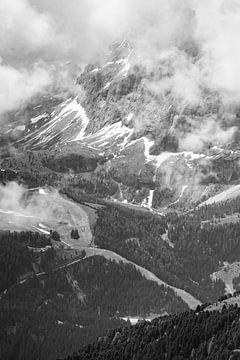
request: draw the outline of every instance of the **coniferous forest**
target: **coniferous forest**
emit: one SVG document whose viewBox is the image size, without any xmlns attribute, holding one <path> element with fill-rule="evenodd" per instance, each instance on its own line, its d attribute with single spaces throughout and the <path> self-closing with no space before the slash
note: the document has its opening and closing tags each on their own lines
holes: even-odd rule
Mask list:
<svg viewBox="0 0 240 360">
<path fill-rule="evenodd" d="M 7 359 L 117 359 L 236 359 L 240 345 L 238 341 L 239 308 L 234 304 L 209 311 L 207 306 L 211 302 L 215 302 L 220 298 L 224 301 L 225 283 L 220 280 L 213 282 L 210 275 L 222 266 L 223 261 L 233 262 L 238 260 L 240 227 L 238 221 L 232 222 L 227 219 L 239 212 L 237 199 L 223 203 L 199 207 L 185 213 L 169 212 L 165 217 L 117 205 L 103 204 L 97 208 L 92 207 L 97 213 L 96 222 L 92 226 L 95 246 L 113 251 L 121 255 L 126 259 L 149 270 L 169 285 L 184 289 L 201 301 L 204 305 L 195 311 L 188 311 L 188 305 L 168 287 L 148 280 L 131 264 L 106 259 L 100 255 L 87 257 L 85 251 L 76 254 L 73 250 L 60 250 L 54 245 L 53 236 L 42 235 L 38 233 L 5 231 L 0 234 L 1 255 L 0 260 L 1 271 L 0 286 L 0 329 L 1 335 L 0 358 Z M 134 317 L 141 319 L 152 317 L 159 317 L 151 322 L 141 321 L 135 327 L 123 319 Z M 73 265 L 68 266 L 69 261 L 76 260 Z M 236 304 L 240 303 L 236 294 Z M 237 277 L 234 282 L 237 288 Z"/>
<path fill-rule="evenodd" d="M 240 329 L 239 325 L 240 317 L 240 307 L 232 305 L 228 308 L 224 307 L 222 311 L 195 311 L 185 312 L 180 315 L 174 315 L 155 319 L 151 322 L 142 322 L 134 326 L 128 327 L 121 327 L 109 331 L 106 336 L 100 337 L 92 344 L 84 348 L 72 356 L 68 356 L 65 360 L 111 360 L 109 359 L 124 360 L 132 359 L 135 360 L 185 360 L 189 359 L 202 360 L 238 360 L 240 356 Z"/>
</svg>

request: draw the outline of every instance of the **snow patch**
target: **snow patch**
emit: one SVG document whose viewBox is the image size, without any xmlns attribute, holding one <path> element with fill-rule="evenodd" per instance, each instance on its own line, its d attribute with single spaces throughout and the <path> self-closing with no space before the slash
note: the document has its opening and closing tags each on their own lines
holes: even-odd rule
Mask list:
<svg viewBox="0 0 240 360">
<path fill-rule="evenodd" d="M 109 145 L 109 141 L 107 141 L 99 145 L 99 147 L 103 147 L 104 145 L 104 147 L 108 145 Z"/>
<path fill-rule="evenodd" d="M 103 88 L 102 90 L 104 90 L 108 89 L 112 82 L 113 81 L 111 81 L 107 82 L 107 83 Z"/>
<path fill-rule="evenodd" d="M 168 158 L 173 157 L 179 157 L 184 155 L 188 167 L 190 168 L 194 167 L 187 160 L 191 161 L 206 157 L 206 156 L 207 155 L 190 152 L 180 152 L 176 153 L 170 152 L 163 152 L 159 155 L 150 155 L 150 148 L 154 145 L 154 141 L 149 140 L 147 137 L 143 137 L 142 139 L 144 142 L 145 149 L 144 154 L 147 161 L 148 162 L 154 161 L 156 165 L 157 168 L 161 166 L 163 162 L 165 162 Z"/>
<path fill-rule="evenodd" d="M 126 116 L 127 122 L 130 122 L 132 119 L 134 115 L 134 113 L 130 112 L 132 113 L 129 113 L 127 117 Z"/>
<path fill-rule="evenodd" d="M 190 160 L 195 160 L 197 159 L 206 157 L 206 155 L 201 153 L 202 154 L 197 153 L 189 152 L 184 151 L 186 152 L 178 153 L 176 154 L 183 154 L 187 157 L 190 157 Z"/>
<path fill-rule="evenodd" d="M 39 194 L 42 195 L 48 195 L 48 193 L 42 188 L 39 189 Z"/>
<path fill-rule="evenodd" d="M 106 145 L 106 143 L 109 143 L 111 138 L 115 138 L 115 140 L 119 139 L 120 138 L 124 138 L 123 143 L 125 147 L 125 145 L 133 131 L 134 130 L 127 127 L 127 126 L 123 125 L 121 121 L 117 122 L 117 123 L 105 126 L 94 134 L 95 135 L 90 135 L 84 138 L 87 142 L 88 140 L 88 146 L 94 145 L 101 146 Z M 126 138 L 127 135 L 127 140 Z"/>
<path fill-rule="evenodd" d="M 14 216 L 20 217 L 31 218 L 36 218 L 36 217 L 31 215 L 27 215 L 17 212 L 10 210 L 8 210 L 0 209 L 0 213 L 9 214 L 10 214 Z"/>
<path fill-rule="evenodd" d="M 115 64 L 114 63 L 113 61 L 111 61 L 107 62 L 107 63 L 103 65 L 102 69 L 103 69 L 108 66 L 111 65 Z"/>
<path fill-rule="evenodd" d="M 146 207 L 147 208 L 151 211 L 152 211 L 152 205 L 154 190 L 150 190 L 149 193 L 149 195 L 147 199 L 144 199 L 144 200 L 141 205 L 142 207 Z"/>
<path fill-rule="evenodd" d="M 132 54 L 133 50 L 131 50 L 126 58 L 124 59 L 119 60 L 121 64 L 122 63 L 123 64 L 123 68 L 120 70 L 119 75 L 121 76 L 125 76 L 123 77 L 127 76 L 128 73 L 131 67 L 131 65 L 129 61 L 129 59 Z"/>
<path fill-rule="evenodd" d="M 127 145 L 127 144 L 131 137 L 134 132 L 134 129 L 131 129 L 129 132 L 129 133 L 124 139 L 121 145 L 121 146 L 120 150 L 124 150 Z"/>
<path fill-rule="evenodd" d="M 144 143 L 145 148 L 144 155 L 146 159 L 148 163 L 149 162 L 155 159 L 155 156 L 149 154 L 150 150 L 150 148 L 154 145 L 154 141 L 150 141 L 148 138 L 144 137 L 141 139 L 145 142 Z"/>
<path fill-rule="evenodd" d="M 37 123 L 38 121 L 42 119 L 47 117 L 48 116 L 45 112 L 45 114 L 43 114 L 33 118 L 31 118 L 30 122 L 33 124 Z"/>
<path fill-rule="evenodd" d="M 50 234 L 50 232 L 41 228 L 34 226 L 33 227 L 42 233 L 48 235 Z"/>
<path fill-rule="evenodd" d="M 21 284 L 21 285 L 26 282 L 26 279 L 23 280 L 18 283 Z"/>
<path fill-rule="evenodd" d="M 150 190 L 149 196 L 148 199 L 147 207 L 151 210 L 152 206 L 153 197 L 154 191 L 155 190 Z"/>
<path fill-rule="evenodd" d="M 22 131 L 24 131 L 26 127 L 25 125 L 20 125 L 16 127 L 15 130 Z"/>
<path fill-rule="evenodd" d="M 181 199 L 185 191 L 188 187 L 188 185 L 184 185 L 182 188 L 179 198 L 174 202 L 168 205 L 170 206 L 180 202 Z"/>
<path fill-rule="evenodd" d="M 162 164 L 162 163 L 166 161 L 167 159 L 173 155 L 175 154 L 173 153 L 168 152 L 164 152 L 162 153 L 155 158 L 156 166 L 158 169 Z"/>
<path fill-rule="evenodd" d="M 76 114 L 75 118 L 79 116 L 81 117 L 82 123 L 82 128 L 80 132 L 77 136 L 73 141 L 78 141 L 83 139 L 84 137 L 85 131 L 88 125 L 89 121 L 89 119 L 86 114 L 85 109 L 75 100 L 75 112 L 77 109 L 77 116 Z"/>
<path fill-rule="evenodd" d="M 128 321 L 130 321 L 131 325 L 135 325 L 140 321 L 149 321 L 153 320 L 149 318 L 135 317 L 121 317 L 121 319 L 127 322 Z"/>
</svg>

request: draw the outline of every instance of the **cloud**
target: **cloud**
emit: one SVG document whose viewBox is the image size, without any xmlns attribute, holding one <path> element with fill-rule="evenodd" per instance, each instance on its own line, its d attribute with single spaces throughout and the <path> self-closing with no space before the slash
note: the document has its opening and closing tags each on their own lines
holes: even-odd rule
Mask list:
<svg viewBox="0 0 240 360">
<path fill-rule="evenodd" d="M 196 22 L 195 35 L 201 50 L 201 65 L 202 71 L 209 86 L 220 91 L 223 96 L 225 101 L 235 100 L 239 101 L 240 97 L 240 84 L 238 80 L 240 73 L 239 63 L 240 61 L 240 46 L 239 42 L 240 20 L 240 5 L 238 1 L 234 0 L 213 0 L 209 1 L 203 0 L 196 3 Z"/>
<path fill-rule="evenodd" d="M 45 69 L 39 65 L 34 66 L 32 70 L 21 69 L 17 69 L 13 67 L 2 64 L 0 64 L 0 114 L 4 112 L 19 108 L 21 106 L 33 96 L 38 93 L 43 92 L 47 85 L 51 84 L 51 78 L 49 72 Z"/>
<path fill-rule="evenodd" d="M 10 182 L 5 186 L 0 184 L 0 209 L 5 215 L 9 217 L 13 216 L 12 220 L 13 220 L 15 224 L 21 225 L 22 224 L 26 224 L 26 220 L 30 225 L 31 219 L 36 222 L 36 218 L 39 221 L 47 221 L 53 217 L 53 211 L 51 207 L 46 209 L 42 200 L 42 197 L 36 194 L 29 195 L 27 189 L 15 182 Z M 11 215 L 11 211 L 15 213 L 15 215 Z M 15 216 L 17 212 L 19 215 Z"/>
<path fill-rule="evenodd" d="M 238 39 L 240 31 L 240 6 L 238 0 L 91 0 L 0 0 L 0 55 L 2 59 L 0 66 L 0 75 L 2 80 L 0 86 L 0 114 L 8 110 L 15 109 L 28 101 L 33 96 L 49 88 L 66 86 L 70 88 L 74 78 L 63 72 L 57 75 L 58 67 L 57 62 L 71 61 L 83 65 L 90 61 L 101 61 L 101 56 L 112 43 L 126 39 L 132 42 L 134 51 L 130 61 L 144 65 L 148 75 L 154 70 L 155 76 L 147 80 L 145 84 L 150 90 L 159 95 L 163 103 L 166 96 L 169 103 L 169 93 L 174 106 L 180 114 L 186 108 L 206 107 L 207 111 L 210 103 L 216 104 L 215 97 L 218 93 L 220 106 L 230 107 L 240 102 L 240 44 Z M 205 103 L 206 93 L 212 94 L 212 98 Z M 202 133 L 197 126 L 193 126 L 202 138 Z M 220 125 L 214 129 L 220 131 Z M 220 110 L 216 106 L 215 113 Z"/>
<path fill-rule="evenodd" d="M 72 46 L 71 51 L 79 60 L 86 61 L 94 58 L 98 52 L 103 50 L 103 48 L 117 41 L 121 41 L 125 38 L 134 42 L 135 48 L 139 55 L 143 52 L 145 58 L 155 53 L 157 57 L 160 49 L 165 49 L 174 44 L 180 44 L 189 40 L 192 13 L 190 0 L 181 1 L 173 0 L 168 1 L 162 0 L 144 0 L 140 1 L 134 0 L 71 0 L 71 2 L 64 0 L 53 1 L 43 0 L 29 0 L 31 5 L 35 6 L 38 11 L 49 14 L 52 18 L 58 33 L 62 33 Z"/>
<path fill-rule="evenodd" d="M 15 61 L 23 60 L 25 54 L 30 60 L 36 56 L 46 60 L 73 59 L 78 62 L 87 62 L 93 59 L 105 48 L 113 42 L 126 38 L 134 43 L 135 51 L 135 60 L 147 63 L 161 59 L 164 53 L 174 48 L 183 53 L 179 59 L 181 68 L 184 55 L 188 63 L 182 73 L 177 70 L 174 83 L 181 81 L 194 92 L 198 86 L 199 73 L 203 82 L 207 82 L 209 86 L 224 92 L 224 96 L 239 93 L 240 86 L 238 81 L 240 54 L 240 46 L 238 40 L 238 36 L 240 29 L 240 7 L 237 0 L 169 0 L 73 0 L 69 1 L 65 0 L 0 0 L 0 53 L 4 60 Z M 178 85 L 172 84 L 178 94 Z M 189 66 L 191 74 L 187 72 Z"/>
<path fill-rule="evenodd" d="M 55 35 L 50 16 L 38 12 L 32 8 L 26 0 L 7 0 L 9 1 L 0 0 L 0 94 L 0 115 L 6 111 L 17 109 L 20 106 L 31 99 L 31 97 L 43 91 L 51 82 L 51 76 L 45 64 L 41 63 L 37 58 L 32 65 L 30 54 L 38 52 L 52 42 Z"/>
<path fill-rule="evenodd" d="M 54 41 L 55 34 L 51 16 L 39 12 L 30 5 L 27 0 L 0 0 L 0 49 L 2 54 L 7 57 L 11 54 L 27 53 L 27 54 L 50 44 Z"/>
<path fill-rule="evenodd" d="M 228 128 L 224 129 L 221 125 L 216 117 L 211 116 L 205 118 L 201 121 L 192 121 L 191 126 L 188 131 L 183 131 L 178 134 L 179 144 L 179 149 L 183 151 L 192 151 L 199 152 L 206 148 L 210 146 L 217 146 L 220 148 L 228 142 L 230 142 L 236 130 L 236 127 L 232 126 Z"/>
<path fill-rule="evenodd" d="M 175 100 L 185 104 L 185 106 L 190 105 L 194 106 L 199 104 L 199 102 L 201 95 L 201 87 L 202 83 L 201 72 L 197 63 L 194 63 L 187 53 L 174 47 L 161 52 L 161 56 L 158 57 L 157 68 L 155 64 L 155 77 L 144 82 L 147 88 L 157 95 L 161 95 L 163 97 L 170 92 Z"/>
<path fill-rule="evenodd" d="M 239 101 L 240 85 L 238 80 L 239 76 L 240 48 L 238 37 L 240 30 L 240 6 L 238 0 L 169 0 L 71 0 L 71 2 L 64 0 L 53 1 L 43 0 L 29 0 L 29 5 L 31 4 L 39 14 L 41 20 L 47 19 L 47 24 L 54 24 L 55 32 L 61 35 L 66 41 L 55 51 L 58 57 L 63 57 L 63 48 L 67 49 L 64 55 L 81 62 L 87 62 L 96 58 L 99 53 L 110 44 L 125 38 L 133 42 L 135 50 L 131 61 L 144 63 L 150 70 L 166 53 L 170 54 L 169 61 L 173 61 L 176 70 L 169 84 L 177 98 L 181 94 L 189 103 L 196 102 L 200 97 L 200 89 L 206 86 L 220 92 L 225 102 L 233 101 Z M 180 55 L 178 64 L 171 54 L 173 48 Z M 59 44 L 55 37 L 54 42 Z M 182 84 L 182 93 L 179 84 Z M 47 29 L 46 23 L 43 29 Z"/>
</svg>

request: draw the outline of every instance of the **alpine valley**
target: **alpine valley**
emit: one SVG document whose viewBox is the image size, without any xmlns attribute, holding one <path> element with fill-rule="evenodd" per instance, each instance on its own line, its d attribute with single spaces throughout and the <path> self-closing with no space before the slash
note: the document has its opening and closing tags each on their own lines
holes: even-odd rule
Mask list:
<svg viewBox="0 0 240 360">
<path fill-rule="evenodd" d="M 0 359 L 8 360 L 101 359 L 238 359 L 240 344 L 239 327 L 240 247 L 240 111 L 236 105 L 233 112 L 227 111 L 219 94 L 204 87 L 200 103 L 188 105 L 176 99 L 170 91 L 162 95 L 154 86 L 172 71 L 165 58 L 160 59 L 149 73 L 146 65 L 136 62 L 132 42 L 124 41 L 111 46 L 104 62 L 87 64 L 76 78 L 77 93 L 67 95 L 56 90 L 32 97 L 30 102 L 4 114 L 5 120 L 0 127 L 0 312 Z"/>
</svg>

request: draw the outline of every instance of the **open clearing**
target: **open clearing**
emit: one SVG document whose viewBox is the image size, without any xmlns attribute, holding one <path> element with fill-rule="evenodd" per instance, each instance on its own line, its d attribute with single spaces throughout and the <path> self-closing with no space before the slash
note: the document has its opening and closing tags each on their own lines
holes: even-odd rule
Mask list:
<svg viewBox="0 0 240 360">
<path fill-rule="evenodd" d="M 87 246 L 91 244 L 92 240 L 92 234 L 89 222 L 89 218 L 88 215 L 81 205 L 78 204 L 61 196 L 58 191 L 46 188 L 47 189 L 39 188 L 34 193 L 34 201 L 38 203 L 39 208 L 46 209 L 46 213 L 44 215 L 44 211 L 39 211 L 39 216 L 35 213 L 31 215 L 24 212 L 18 212 L 5 208 L 0 210 L 0 230 L 25 231 L 29 230 L 33 231 L 37 231 L 41 233 L 49 234 L 50 230 L 55 230 L 60 234 L 62 242 L 69 245 L 70 233 L 72 229 L 77 229 L 81 238 L 78 240 L 71 239 L 71 245 L 76 245 Z M 92 221 L 94 221 L 93 214 L 92 215 Z"/>
</svg>

